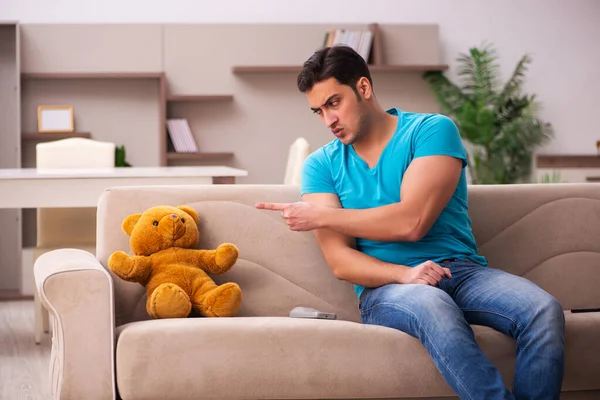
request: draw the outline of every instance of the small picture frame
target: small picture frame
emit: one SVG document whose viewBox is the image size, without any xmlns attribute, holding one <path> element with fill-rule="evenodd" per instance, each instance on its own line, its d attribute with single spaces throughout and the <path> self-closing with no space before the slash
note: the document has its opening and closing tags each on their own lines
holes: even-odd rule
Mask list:
<svg viewBox="0 0 600 400">
<path fill-rule="evenodd" d="M 71 106 L 38 106 L 38 132 L 42 133 L 73 132 L 74 128 L 73 107 Z"/>
</svg>

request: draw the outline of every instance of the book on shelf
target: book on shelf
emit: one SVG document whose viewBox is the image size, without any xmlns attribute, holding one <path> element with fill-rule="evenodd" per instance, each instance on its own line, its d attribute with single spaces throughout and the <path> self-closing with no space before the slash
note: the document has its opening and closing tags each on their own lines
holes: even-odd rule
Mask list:
<svg viewBox="0 0 600 400">
<path fill-rule="evenodd" d="M 331 29 L 325 33 L 323 47 L 330 47 L 336 45 L 345 45 L 352 48 L 363 57 L 366 62 L 368 62 L 371 50 L 373 39 L 373 32 L 370 30 L 359 30 L 337 29 Z"/>
<path fill-rule="evenodd" d="M 166 120 L 167 127 L 175 152 L 180 153 L 198 153 L 198 148 L 195 141 L 187 119 L 179 118 L 175 118 Z"/>
</svg>

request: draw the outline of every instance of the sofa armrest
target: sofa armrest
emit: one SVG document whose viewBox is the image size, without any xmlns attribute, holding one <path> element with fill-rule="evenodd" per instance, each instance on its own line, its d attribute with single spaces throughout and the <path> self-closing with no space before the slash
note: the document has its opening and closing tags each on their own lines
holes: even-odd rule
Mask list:
<svg viewBox="0 0 600 400">
<path fill-rule="evenodd" d="M 115 335 L 113 283 L 110 275 L 91 253 L 77 249 L 60 249 L 45 253 L 38 258 L 34 265 L 34 275 L 37 291 L 41 302 L 54 318 L 50 369 L 51 387 L 54 399 L 116 399 L 116 381 L 114 375 L 114 345 Z"/>
</svg>

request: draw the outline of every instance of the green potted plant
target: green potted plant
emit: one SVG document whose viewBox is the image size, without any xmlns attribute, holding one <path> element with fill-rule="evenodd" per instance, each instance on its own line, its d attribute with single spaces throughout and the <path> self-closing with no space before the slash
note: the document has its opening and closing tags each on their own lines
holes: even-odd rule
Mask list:
<svg viewBox="0 0 600 400">
<path fill-rule="evenodd" d="M 473 184 L 503 184 L 525 182 L 531 178 L 532 160 L 535 148 L 547 142 L 553 135 L 551 125 L 540 120 L 538 116 L 541 106 L 534 95 L 523 94 L 522 89 L 528 64 L 532 61 L 530 55 L 524 55 L 517 64 L 511 76 L 506 83 L 501 84 L 498 69 L 498 58 L 494 49 L 489 45 L 485 45 L 481 48 L 470 48 L 468 54 L 461 53 L 457 59 L 459 66 L 457 73 L 461 83 L 453 83 L 440 72 L 429 71 L 424 74 L 424 78 L 434 93 L 443 113 L 454 120 L 463 139 L 469 143 L 469 172 Z"/>
<path fill-rule="evenodd" d="M 131 167 L 131 163 L 130 165 L 126 160 L 126 150 L 124 145 L 120 146 L 115 147 L 115 167 Z"/>
</svg>

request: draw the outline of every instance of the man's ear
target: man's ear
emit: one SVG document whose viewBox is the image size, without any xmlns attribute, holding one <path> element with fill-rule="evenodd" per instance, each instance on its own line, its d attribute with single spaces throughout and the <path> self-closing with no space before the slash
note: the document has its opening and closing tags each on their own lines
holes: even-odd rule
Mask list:
<svg viewBox="0 0 600 400">
<path fill-rule="evenodd" d="M 197 225 L 199 221 L 199 216 L 197 212 L 192 207 L 184 205 L 181 205 L 177 207 L 177 208 L 185 212 L 191 216 L 195 222 Z"/>
<path fill-rule="evenodd" d="M 141 218 L 142 214 L 132 214 L 124 219 L 122 226 L 123 231 L 129 236 L 131 236 L 132 230 L 133 232 L 134 227 L 139 220 Z"/>
<path fill-rule="evenodd" d="M 357 90 L 361 97 L 361 98 L 368 99 L 372 96 L 372 88 L 367 78 L 365 77 L 361 77 L 357 82 Z"/>
</svg>

